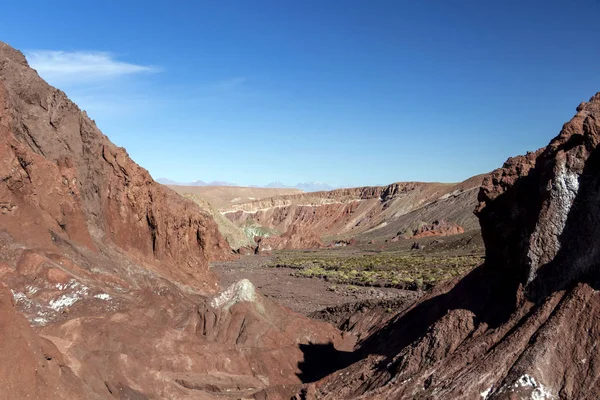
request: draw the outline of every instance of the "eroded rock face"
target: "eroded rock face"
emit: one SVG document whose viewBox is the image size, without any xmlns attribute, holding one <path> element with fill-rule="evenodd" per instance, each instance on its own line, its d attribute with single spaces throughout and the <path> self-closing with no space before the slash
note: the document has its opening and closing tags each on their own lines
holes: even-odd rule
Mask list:
<svg viewBox="0 0 600 400">
<path fill-rule="evenodd" d="M 455 223 L 451 222 L 442 219 L 434 221 L 430 224 L 422 224 L 420 227 L 413 230 L 411 237 L 416 239 L 425 237 L 438 236 L 448 236 L 463 233 L 465 232 L 463 227 Z"/>
<path fill-rule="evenodd" d="M 594 350 L 600 330 L 600 305 L 598 263 L 599 230 L 598 218 L 600 165 L 597 146 L 600 140 L 600 93 L 579 106 L 576 115 L 544 149 L 508 160 L 503 167 L 486 179 L 479 195 L 480 203 L 477 210 L 486 244 L 486 263 L 459 279 L 436 287 L 409 307 L 378 327 L 358 344 L 360 360 L 312 385 L 304 386 L 302 396 L 311 399 L 521 399 L 587 399 L 600 397 L 598 352 Z"/>
<path fill-rule="evenodd" d="M 412 182 L 401 182 L 379 187 L 368 187 L 278 196 L 231 205 L 221 210 L 227 218 L 239 225 L 252 223 L 282 232 L 286 232 L 295 227 L 300 227 L 308 232 L 313 232 L 320 237 L 338 237 L 343 240 L 351 237 L 364 242 L 374 239 L 391 239 L 397 232 L 408 230 L 425 220 L 429 222 L 444 220 L 465 230 L 473 230 L 478 229 L 477 221 L 471 210 L 477 203 L 477 192 L 484 176 L 477 176 L 460 183 L 454 184 Z"/>
<path fill-rule="evenodd" d="M 165 275 L 189 284 L 213 283 L 214 279 L 208 269 L 208 259 L 228 257 L 230 249 L 219 233 L 214 221 L 191 203 L 153 181 L 148 172 L 133 162 L 124 149 L 116 147 L 99 131 L 94 122 L 60 91 L 45 83 L 28 65 L 22 54 L 4 43 L 0 43 L 0 196 L 0 224 L 13 238 L 29 245 L 55 251 L 56 241 L 63 239 L 97 252 L 104 247 L 114 245 L 129 254 L 132 259 L 155 266 Z M 170 264 L 170 268 L 160 268 L 165 264 Z"/>
<path fill-rule="evenodd" d="M 256 239 L 258 247 L 257 248 L 258 253 L 268 252 L 273 250 L 296 249 L 311 249 L 324 247 L 324 245 L 320 238 L 312 231 L 307 228 L 303 228 L 296 225 L 283 234 L 278 236 L 273 236 L 265 238 L 261 237 Z"/>
<path fill-rule="evenodd" d="M 489 262 L 518 275 L 519 282 L 526 286 L 530 295 L 538 299 L 566 286 L 594 274 L 600 249 L 597 239 L 600 227 L 597 222 L 600 211 L 597 200 L 599 192 L 598 186 L 600 169 L 598 143 L 600 139 L 600 95 L 596 95 L 587 103 L 583 103 L 578 107 L 576 116 L 564 126 L 559 135 L 544 149 L 508 160 L 502 168 L 493 172 L 484 182 L 479 195 L 480 204 L 478 209 Z"/>
<path fill-rule="evenodd" d="M 219 295 L 216 281 L 207 261 L 231 256 L 231 251 L 211 217 L 191 202 L 153 181 L 148 172 L 134 163 L 123 149 L 114 146 L 62 92 L 49 86 L 29 67 L 21 53 L 0 42 L 0 283 L 8 287 L 0 289 L 0 351 L 5 362 L 0 366 L 1 398 L 98 399 L 201 399 L 246 398 L 272 385 L 299 385 L 302 381 L 304 348 L 318 345 L 345 346 L 341 333 L 330 325 L 300 316 L 261 297 L 250 282 L 243 281 Z"/>
</svg>

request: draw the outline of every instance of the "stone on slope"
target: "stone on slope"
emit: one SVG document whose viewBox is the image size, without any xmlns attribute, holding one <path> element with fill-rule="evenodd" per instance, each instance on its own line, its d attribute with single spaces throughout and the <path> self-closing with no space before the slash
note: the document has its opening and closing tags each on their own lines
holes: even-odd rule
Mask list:
<svg viewBox="0 0 600 400">
<path fill-rule="evenodd" d="M 41 337 L 30 327 L 28 322 L 15 308 L 13 297 L 9 289 L 0 283 L 0 328 L 0 374 L 2 385 L 0 393 L 0 399 L 19 399 L 23 398 L 38 399 L 46 399 L 85 398 L 96 399 L 101 398 L 90 391 L 65 363 L 63 356 L 51 342 Z"/>
</svg>

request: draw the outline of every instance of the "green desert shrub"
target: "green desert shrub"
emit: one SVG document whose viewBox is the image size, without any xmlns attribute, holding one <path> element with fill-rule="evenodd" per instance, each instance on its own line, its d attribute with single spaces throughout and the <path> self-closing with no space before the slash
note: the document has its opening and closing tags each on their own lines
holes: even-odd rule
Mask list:
<svg viewBox="0 0 600 400">
<path fill-rule="evenodd" d="M 299 276 L 325 279 L 329 282 L 365 286 L 386 286 L 414 288 L 427 288 L 465 273 L 481 263 L 483 259 L 478 255 L 456 256 L 414 255 L 410 253 L 383 253 L 363 255 L 348 255 L 330 252 L 315 252 L 307 253 L 288 251 L 278 255 L 271 265 L 273 267 L 285 267 L 297 270 L 292 274 Z"/>
</svg>

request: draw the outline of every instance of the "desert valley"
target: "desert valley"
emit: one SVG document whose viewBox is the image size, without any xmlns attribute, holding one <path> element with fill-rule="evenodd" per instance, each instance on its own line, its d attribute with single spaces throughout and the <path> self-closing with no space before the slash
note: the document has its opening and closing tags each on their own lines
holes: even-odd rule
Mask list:
<svg viewBox="0 0 600 400">
<path fill-rule="evenodd" d="M 92 120 L 61 92 L 43 81 L 18 51 L 3 43 L 0 47 L 0 79 L 1 256 L 2 398 L 172 399 L 197 398 L 207 399 L 484 398 L 593 398 L 600 394 L 596 346 L 599 299 L 595 272 L 597 166 L 594 159 L 600 138 L 600 94 L 577 107 L 577 114 L 544 149 L 509 159 L 501 169 L 454 184 L 400 182 L 385 186 L 314 192 L 254 188 L 161 186 L 99 131 Z"/>
<path fill-rule="evenodd" d="M 240 279 L 248 279 L 258 285 L 260 292 L 297 311 L 304 313 L 315 312 L 331 306 L 346 306 L 347 302 L 414 297 L 441 281 L 457 276 L 481 263 L 484 250 L 477 219 L 473 213 L 480 185 L 486 175 L 479 175 L 457 184 L 401 182 L 382 187 L 366 187 L 307 193 L 280 189 L 269 189 L 227 186 L 212 186 L 198 187 L 170 185 L 170 188 L 195 202 L 215 219 L 221 233 L 239 259 L 232 261 L 213 263 L 213 269 L 226 287 Z"/>
<path fill-rule="evenodd" d="M 100 130 L 95 120 L 60 89 L 48 83 L 30 61 L 31 55 L 0 41 L 0 399 L 170 399 L 245 400 L 441 399 L 505 400 L 600 399 L 600 269 L 600 161 L 600 93 L 573 107 L 574 117 L 544 134 L 547 146 L 508 158 L 503 164 L 456 183 L 401 181 L 375 186 L 341 187 L 318 182 L 238 186 L 224 181 L 181 183 L 165 178 L 157 179 Z M 185 88 L 212 104 L 232 94 L 246 77 L 222 84 Z M 168 171 L 185 168 L 191 160 L 169 153 L 175 147 L 166 139 L 162 150 L 143 144 L 149 158 L 165 156 Z M 275 161 L 256 153 L 231 162 L 259 176 L 264 163 L 275 172 Z M 157 73 L 158 69 L 117 63 L 109 66 L 83 65 L 85 75 L 122 68 L 127 73 Z M 297 144 L 302 158 L 308 159 L 330 140 L 332 136 Z M 379 155 L 366 152 L 344 173 L 359 176 L 360 163 L 377 163 Z M 108 54 L 85 54 L 85 62 L 103 63 Z M 420 160 L 423 153 L 415 155 L 415 169 L 434 169 Z M 211 153 L 211 139 L 201 137 L 203 151 Z M 231 155 L 248 144 L 232 141 Z M 245 93 L 226 105 L 233 110 Z M 184 129 L 176 117 L 172 130 Z M 284 89 L 257 98 L 281 95 Z M 62 63 L 65 52 L 52 55 Z M 273 116 L 273 126 L 286 127 Z M 438 110 L 424 116 L 435 120 Z"/>
</svg>

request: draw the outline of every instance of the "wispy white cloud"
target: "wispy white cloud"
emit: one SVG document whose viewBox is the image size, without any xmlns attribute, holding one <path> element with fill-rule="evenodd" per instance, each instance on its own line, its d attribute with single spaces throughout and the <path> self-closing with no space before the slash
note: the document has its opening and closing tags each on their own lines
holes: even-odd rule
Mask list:
<svg viewBox="0 0 600 400">
<path fill-rule="evenodd" d="M 134 74 L 156 72 L 160 69 L 155 67 L 136 64 L 120 61 L 111 53 L 95 51 L 81 52 L 70 52 L 50 50 L 42 50 L 26 52 L 26 57 L 30 65 L 46 80 L 55 85 L 67 85 L 96 82 Z"/>
<path fill-rule="evenodd" d="M 143 112 L 149 112 L 160 99 L 156 92 L 152 80 L 144 79 L 144 75 L 161 71 L 155 66 L 137 64 L 118 59 L 113 53 L 98 51 L 70 51 L 48 50 L 35 50 L 24 52 L 31 67 L 37 70 L 40 76 L 49 83 L 65 91 L 81 108 L 86 110 L 92 118 L 108 121 Z"/>
<path fill-rule="evenodd" d="M 131 120 L 136 117 L 142 120 L 155 116 L 158 109 L 166 113 L 173 109 L 179 114 L 183 104 L 188 104 L 192 107 L 214 110 L 250 102 L 249 97 L 255 97 L 253 89 L 246 78 L 242 76 L 227 76 L 191 82 L 187 81 L 178 81 L 177 77 L 166 76 L 159 80 L 155 79 L 154 73 L 162 70 L 154 66 L 132 63 L 125 59 L 116 57 L 113 53 L 96 51 L 78 51 L 36 50 L 25 53 L 28 62 L 47 82 L 65 91 L 70 98 L 102 125 Z"/>
</svg>

